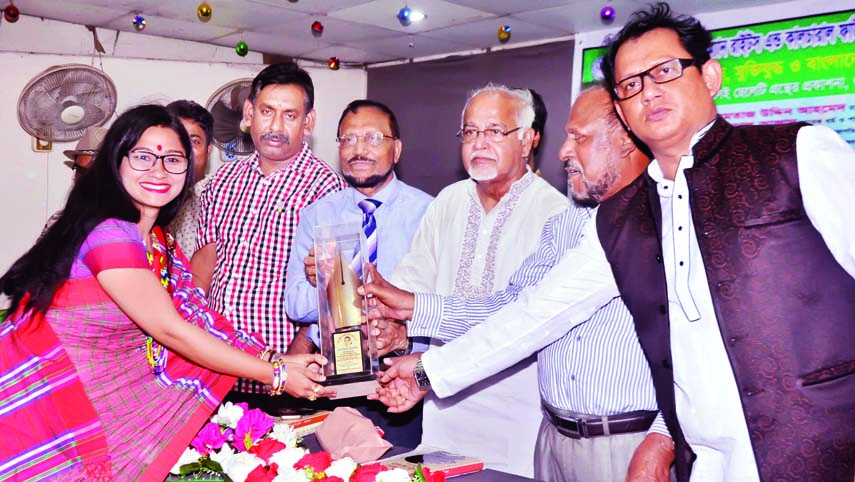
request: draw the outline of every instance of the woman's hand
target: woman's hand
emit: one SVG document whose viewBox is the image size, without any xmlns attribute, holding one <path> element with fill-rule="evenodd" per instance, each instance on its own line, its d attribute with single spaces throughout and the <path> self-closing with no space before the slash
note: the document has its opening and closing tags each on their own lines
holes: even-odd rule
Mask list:
<svg viewBox="0 0 855 482">
<path fill-rule="evenodd" d="M 333 387 L 324 387 L 318 383 L 325 380 L 321 367 L 327 364 L 327 359 L 319 354 L 301 354 L 297 355 L 282 355 L 281 359 L 285 364 L 288 376 L 284 390 L 292 396 L 314 400 L 318 397 L 333 397 L 337 393 Z"/>
</svg>

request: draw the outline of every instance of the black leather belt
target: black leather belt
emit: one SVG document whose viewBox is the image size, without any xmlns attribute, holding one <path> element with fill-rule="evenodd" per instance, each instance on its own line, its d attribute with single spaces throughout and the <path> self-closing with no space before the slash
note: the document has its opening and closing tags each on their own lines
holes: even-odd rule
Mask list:
<svg viewBox="0 0 855 482">
<path fill-rule="evenodd" d="M 571 418 L 560 415 L 544 404 L 544 416 L 563 435 L 573 439 L 588 438 L 618 434 L 648 431 L 658 412 L 654 411 L 638 411 L 602 417 Z"/>
</svg>

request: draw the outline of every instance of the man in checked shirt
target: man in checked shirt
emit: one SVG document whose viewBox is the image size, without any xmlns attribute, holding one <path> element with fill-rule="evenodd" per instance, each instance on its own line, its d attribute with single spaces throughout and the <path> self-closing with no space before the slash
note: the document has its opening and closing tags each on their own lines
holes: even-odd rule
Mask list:
<svg viewBox="0 0 855 482">
<path fill-rule="evenodd" d="M 538 435 L 534 461 L 535 478 L 549 482 L 609 482 L 625 479 L 629 466 L 632 480 L 669 480 L 667 468 L 657 474 L 645 473 L 653 467 L 644 460 L 650 446 L 670 450 L 672 444 L 664 423 L 657 417 L 657 407 L 649 368 L 636 338 L 631 316 L 619 297 L 614 299 L 588 321 L 566 331 L 550 333 L 547 345 L 526 347 L 538 353 L 538 377 L 544 417 Z M 486 298 L 442 297 L 436 294 L 406 293 L 378 279 L 368 290 L 385 303 L 382 315 L 408 320 L 408 336 L 429 336 L 453 342 L 427 352 L 398 358 L 381 383 L 399 376 L 396 392 L 381 393 L 380 400 L 390 405 L 392 413 L 404 410 L 427 393 L 417 382 L 413 372 L 421 371 L 439 397 L 448 396 L 462 388 L 456 377 L 483 378 L 492 374 L 479 371 L 477 360 L 462 361 L 454 353 L 475 343 L 491 342 L 467 331 L 517 298 L 526 287 L 535 285 L 558 261 L 566 250 L 577 245 L 594 207 L 637 177 L 650 161 L 634 144 L 614 113 L 607 90 L 596 86 L 581 93 L 573 106 L 565 127 L 567 138 L 560 151 L 575 205 L 549 220 L 542 231 L 540 244 L 511 278 L 508 287 Z M 539 327 L 518 326 L 515 333 L 489 330 L 491 336 L 513 339 Z M 639 444 L 643 444 L 635 459 L 629 464 Z M 404 399 L 394 399 L 403 390 Z"/>
<path fill-rule="evenodd" d="M 284 293 L 287 263 L 302 208 L 327 195 L 345 188 L 347 184 L 333 169 L 314 155 L 303 139 L 312 132 L 316 114 L 313 108 L 314 88 L 309 73 L 290 62 L 270 65 L 256 75 L 243 110 L 243 123 L 249 128 L 256 150 L 252 155 L 223 166 L 207 185 L 200 200 L 197 250 L 191 261 L 197 284 L 207 293 L 211 308 L 232 320 L 236 328 L 261 334 L 270 347 L 284 353 L 297 330 L 286 316 Z M 234 402 L 245 401 L 274 414 L 284 400 L 270 399 L 261 384 L 241 379 L 227 399 Z"/>
</svg>

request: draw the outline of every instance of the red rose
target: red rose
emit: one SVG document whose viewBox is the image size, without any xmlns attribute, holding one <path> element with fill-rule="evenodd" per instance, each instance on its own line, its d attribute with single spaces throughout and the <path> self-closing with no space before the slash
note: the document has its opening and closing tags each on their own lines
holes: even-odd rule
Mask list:
<svg viewBox="0 0 855 482">
<path fill-rule="evenodd" d="M 378 473 L 388 470 L 388 467 L 378 463 L 360 466 L 352 474 L 349 482 L 374 482 Z"/>
<path fill-rule="evenodd" d="M 272 464 L 269 468 L 265 468 L 264 466 L 260 465 L 247 475 L 246 482 L 272 482 L 275 478 L 277 474 L 278 470 L 278 466 L 276 464 Z"/>
<path fill-rule="evenodd" d="M 267 463 L 272 455 L 286 448 L 286 444 L 274 439 L 263 439 L 251 447 L 248 452 L 256 455 L 261 458 Z"/>
<path fill-rule="evenodd" d="M 303 456 L 299 461 L 294 464 L 294 468 L 298 470 L 310 467 L 317 473 L 323 472 L 331 465 L 332 461 L 331 455 L 327 452 L 319 452 L 315 453 L 309 453 Z"/>
</svg>

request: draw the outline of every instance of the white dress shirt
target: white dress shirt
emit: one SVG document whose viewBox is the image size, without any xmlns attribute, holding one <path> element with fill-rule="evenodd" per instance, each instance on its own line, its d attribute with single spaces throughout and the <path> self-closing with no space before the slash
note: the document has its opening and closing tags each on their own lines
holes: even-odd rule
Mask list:
<svg viewBox="0 0 855 482">
<path fill-rule="evenodd" d="M 740 401 L 715 315 L 691 216 L 683 171 L 694 162 L 690 155 L 682 159 L 674 181 L 665 180 L 657 163 L 652 163 L 648 172 L 658 182 L 663 224 L 663 250 L 670 309 L 671 342 L 678 418 L 687 440 L 698 457 L 693 468 L 691 481 L 757 481 L 758 475 Z M 526 349 L 547 343 L 551 333 L 585 321 L 597 309 L 619 293 L 596 231 L 596 222 L 591 222 L 579 248 L 567 253 L 538 286 L 526 289 L 517 301 L 472 330 L 471 342 L 463 347 L 446 346 L 441 358 L 425 353 L 423 363 L 435 390 L 441 396 L 453 393 L 489 373 L 501 371 Z M 855 152 L 833 131 L 824 127 L 811 126 L 800 129 L 797 138 L 798 174 L 806 213 L 836 259 L 849 274 L 855 277 L 855 217 L 842 214 L 855 204 Z M 531 327 L 520 331 L 519 326 Z"/>
<path fill-rule="evenodd" d="M 488 214 L 484 210 L 472 180 L 464 180 L 445 188 L 427 209 L 409 252 L 398 265 L 392 280 L 395 285 L 410 291 L 433 292 L 443 295 L 485 296 L 505 287 L 510 277 L 538 244 L 540 232 L 546 220 L 569 207 L 569 199 L 531 172 L 527 172 Z M 527 355 L 511 369 L 475 384 L 456 396 L 440 400 L 432 395 L 425 398 L 422 443 L 481 459 L 490 468 L 525 476 L 532 476 L 535 443 L 541 417 L 535 358 Z"/>
</svg>

